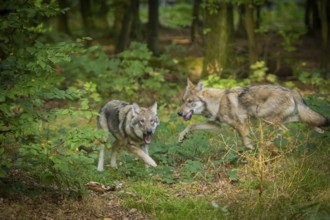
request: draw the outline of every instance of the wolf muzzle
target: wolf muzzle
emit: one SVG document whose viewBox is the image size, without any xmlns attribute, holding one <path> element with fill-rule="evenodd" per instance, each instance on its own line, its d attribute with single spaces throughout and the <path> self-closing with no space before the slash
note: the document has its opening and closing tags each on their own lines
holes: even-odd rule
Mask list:
<svg viewBox="0 0 330 220">
<path fill-rule="evenodd" d="M 143 133 L 143 138 L 145 143 L 148 144 L 150 144 L 152 139 L 153 131 L 150 129 L 148 129 L 144 135 Z"/>
<path fill-rule="evenodd" d="M 193 114 L 193 110 L 191 110 L 187 113 L 182 113 L 184 112 L 180 111 L 176 114 L 178 114 L 178 116 L 182 116 L 184 119 L 185 120 L 190 120 Z"/>
</svg>

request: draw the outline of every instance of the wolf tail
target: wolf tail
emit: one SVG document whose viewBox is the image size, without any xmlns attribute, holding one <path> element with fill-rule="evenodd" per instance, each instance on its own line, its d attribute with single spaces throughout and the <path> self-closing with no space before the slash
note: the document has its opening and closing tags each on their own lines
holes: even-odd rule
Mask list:
<svg viewBox="0 0 330 220">
<path fill-rule="evenodd" d="M 294 99 L 298 110 L 298 114 L 301 120 L 302 121 L 307 123 L 316 127 L 326 127 L 330 126 L 330 119 L 313 110 L 307 105 L 303 99 L 303 97 L 297 91 L 293 90 L 292 93 Z"/>
</svg>

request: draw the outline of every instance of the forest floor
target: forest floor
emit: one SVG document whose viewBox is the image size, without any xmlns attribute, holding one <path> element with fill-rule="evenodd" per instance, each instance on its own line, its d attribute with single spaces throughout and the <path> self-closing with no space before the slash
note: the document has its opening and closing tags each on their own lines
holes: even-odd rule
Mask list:
<svg viewBox="0 0 330 220">
<path fill-rule="evenodd" d="M 47 186 L 43 186 L 33 180 L 25 173 L 19 170 L 13 170 L 10 175 L 6 180 L 0 192 L 4 196 L 0 198 L 0 220 L 11 220 L 42 219 L 48 220 L 55 219 L 138 219 L 146 219 L 144 215 L 137 209 L 129 209 L 125 208 L 122 201 L 115 192 L 99 193 L 91 191 L 88 195 L 83 198 L 77 198 L 70 195 L 70 192 L 62 189 L 58 189 Z"/>
<path fill-rule="evenodd" d="M 97 193 L 90 191 L 88 196 L 78 199 L 70 195 L 69 191 L 65 193 L 61 190 L 40 185 L 26 174 L 18 170 L 13 170 L 10 175 L 6 178 L 4 187 L 9 187 L 0 189 L 0 219 L 133 219 L 137 220 L 142 219 L 154 219 L 154 216 L 149 216 L 134 208 L 127 208 L 120 197 L 120 191 L 116 192 Z M 280 49 L 279 40 L 275 37 L 270 38 L 269 50 L 273 56 L 279 59 L 271 61 L 271 71 L 275 72 L 283 76 L 292 77 L 293 69 L 289 62 L 284 62 L 284 58 L 301 62 L 305 66 L 311 69 L 316 68 L 319 62 L 319 42 L 307 36 L 302 38 L 297 47 L 296 51 L 290 54 Z M 201 46 L 197 44 L 192 45 L 189 40 L 189 30 L 164 30 L 160 34 L 161 51 L 164 51 L 165 45 L 172 43 L 186 47 L 186 56 L 201 57 L 203 53 Z M 235 184 L 225 179 L 222 183 L 222 189 L 224 189 L 229 193 L 235 193 Z M 239 52 L 247 53 L 247 42 L 240 40 L 235 45 L 236 51 Z M 214 192 L 216 186 L 210 187 L 200 182 L 200 188 L 195 192 L 208 193 L 205 191 Z M 314 88 L 307 85 L 302 85 L 301 88 L 307 92 Z M 202 67 L 195 67 L 195 74 L 199 74 Z M 179 183 L 182 189 L 192 187 Z M 105 46 L 111 53 L 112 47 Z M 180 191 L 183 194 L 187 193 L 184 189 Z M 167 185 L 169 188 L 174 186 Z M 184 195 L 177 195 L 182 197 Z"/>
</svg>

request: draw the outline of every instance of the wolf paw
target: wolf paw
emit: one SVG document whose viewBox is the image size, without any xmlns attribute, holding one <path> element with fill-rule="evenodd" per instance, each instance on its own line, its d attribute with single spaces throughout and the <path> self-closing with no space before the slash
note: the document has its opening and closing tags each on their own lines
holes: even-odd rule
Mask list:
<svg viewBox="0 0 330 220">
<path fill-rule="evenodd" d="M 114 169 L 118 169 L 118 167 L 117 163 L 115 163 L 111 162 L 110 165 L 111 168 Z"/>
<path fill-rule="evenodd" d="M 318 127 L 315 127 L 314 130 L 319 133 L 322 134 L 324 133 L 324 130 Z"/>
<path fill-rule="evenodd" d="M 157 166 L 156 162 L 153 161 L 148 164 L 153 167 L 157 167 Z"/>
<path fill-rule="evenodd" d="M 151 158 L 146 158 L 145 160 L 144 158 L 145 164 L 145 168 L 147 168 L 151 166 L 152 167 L 157 167 L 157 163 Z"/>
<path fill-rule="evenodd" d="M 180 133 L 179 136 L 178 142 L 179 140 L 179 142 L 183 142 L 183 141 L 187 136 L 188 134 L 189 133 L 184 131 Z"/>
</svg>

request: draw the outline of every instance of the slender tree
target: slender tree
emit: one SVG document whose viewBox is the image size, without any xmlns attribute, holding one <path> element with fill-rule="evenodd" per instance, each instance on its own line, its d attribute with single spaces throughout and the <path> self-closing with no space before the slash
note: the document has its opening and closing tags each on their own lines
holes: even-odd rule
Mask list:
<svg viewBox="0 0 330 220">
<path fill-rule="evenodd" d="M 328 4 L 329 4 L 328 0 L 318 0 L 319 9 L 320 13 L 321 29 L 322 48 L 321 49 L 321 61 L 320 66 L 322 70 L 326 73 L 327 73 L 327 78 L 330 78 L 330 73 L 328 73 L 328 65 L 330 56 L 329 55 L 329 20 L 328 22 L 329 10 L 328 12 L 329 7 Z"/>
<path fill-rule="evenodd" d="M 92 22 L 91 4 L 91 0 L 81 0 L 79 1 L 80 5 L 80 9 L 82 20 L 83 26 L 85 33 L 85 34 L 89 35 L 91 33 L 91 29 L 93 25 Z"/>
<path fill-rule="evenodd" d="M 159 55 L 159 41 L 158 37 L 159 27 L 159 0 L 148 0 L 149 9 L 148 20 L 148 38 L 147 43 L 149 50 L 151 50 L 152 51 L 154 55 Z"/>
<path fill-rule="evenodd" d="M 200 41 L 201 35 L 200 33 L 201 29 L 201 22 L 199 14 L 200 8 L 200 6 L 202 2 L 202 0 L 194 0 L 193 11 L 192 16 L 191 33 L 191 42 L 194 43 L 198 41 Z"/>
<path fill-rule="evenodd" d="M 237 8 L 238 16 L 238 23 L 235 32 L 235 36 L 238 37 L 246 38 L 246 34 L 245 21 L 245 5 L 243 4 L 239 4 Z"/>
<path fill-rule="evenodd" d="M 119 6 L 119 10 L 123 11 L 124 13 L 122 17 L 121 23 L 116 25 L 121 28 L 120 29 L 116 42 L 116 48 L 115 53 L 119 53 L 125 50 L 129 47 L 129 45 L 132 40 L 137 41 L 142 41 L 142 27 L 141 22 L 139 16 L 139 0 L 125 0 L 127 1 L 122 1 L 121 4 L 116 5 Z"/>
<path fill-rule="evenodd" d="M 112 28 L 111 28 L 112 30 L 114 42 L 118 43 L 119 38 L 122 27 L 122 23 L 125 12 L 127 5 L 128 0 L 122 1 L 124 0 L 114 0 L 112 5 L 114 16 L 114 22 Z"/>
<path fill-rule="evenodd" d="M 254 4 L 254 0 L 247 0 L 247 2 L 245 4 L 245 25 L 248 39 L 249 53 L 249 61 L 250 65 L 251 65 L 257 62 L 258 58 L 258 54 L 256 42 L 255 32 L 255 28 L 254 9 L 255 5 Z"/>
<path fill-rule="evenodd" d="M 224 70 L 229 71 L 231 68 L 232 62 L 231 57 L 233 48 L 232 45 L 233 21 L 233 7 L 228 1 L 224 0 L 214 0 L 212 1 L 207 1 L 205 5 L 205 37 L 205 45 L 204 56 L 203 71 L 202 75 L 203 77 L 209 74 L 217 74 L 222 75 Z"/>
<path fill-rule="evenodd" d="M 96 2 L 98 3 L 96 4 L 95 0 L 93 5 L 95 9 L 95 15 L 102 23 L 102 27 L 107 28 L 108 26 L 107 15 L 109 11 L 110 8 L 107 2 L 107 0 L 100 0 Z"/>
<path fill-rule="evenodd" d="M 305 15 L 304 22 L 309 34 L 316 34 L 319 29 L 320 29 L 321 25 L 321 23 L 319 15 L 319 8 L 317 4 L 318 4 L 316 0 L 306 0 L 305 7 Z"/>
<path fill-rule="evenodd" d="M 65 10 L 64 9 L 68 7 L 67 1 L 65 0 L 58 0 L 58 4 L 60 8 L 62 11 L 58 16 L 58 30 L 67 34 L 67 35 L 71 35 L 71 34 L 68 23 L 68 12 Z"/>
<path fill-rule="evenodd" d="M 129 0 L 124 3 L 126 3 L 125 6 L 124 15 L 122 19 L 121 29 L 119 37 L 117 41 L 115 52 L 118 53 L 119 53 L 123 51 L 129 47 L 130 37 L 132 28 L 134 7 L 134 0 Z"/>
<path fill-rule="evenodd" d="M 133 0 L 132 5 L 133 14 L 132 18 L 133 20 L 132 27 L 132 31 L 131 36 L 132 40 L 137 41 L 142 41 L 143 39 L 142 30 L 142 26 L 140 18 L 139 9 L 140 1 L 138 0 Z"/>
</svg>

